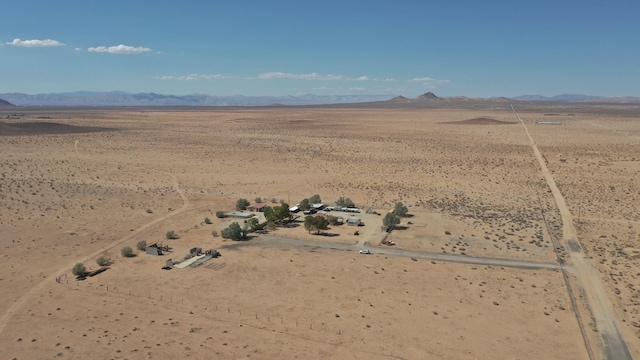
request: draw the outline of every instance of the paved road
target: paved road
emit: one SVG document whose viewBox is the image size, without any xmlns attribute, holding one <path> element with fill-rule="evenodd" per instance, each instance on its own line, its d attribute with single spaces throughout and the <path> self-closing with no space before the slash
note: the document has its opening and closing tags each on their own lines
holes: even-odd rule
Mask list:
<svg viewBox="0 0 640 360">
<path fill-rule="evenodd" d="M 574 266 L 576 275 L 584 290 L 588 305 L 594 318 L 604 346 L 604 354 L 607 359 L 618 360 L 633 359 L 618 329 L 616 322 L 616 315 L 599 274 L 586 260 L 580 250 L 576 229 L 573 225 L 573 217 L 551 173 L 547 167 L 546 163 L 526 125 L 512 106 L 513 111 L 524 128 L 539 164 L 542 174 L 551 190 L 560 213 L 563 225 L 563 240 L 571 252 L 571 260 Z M 584 339 L 591 359 L 593 355 L 589 348 L 588 341 Z"/>
<path fill-rule="evenodd" d="M 507 259 L 474 257 L 461 255 L 434 253 L 406 250 L 389 247 L 375 247 L 369 249 L 372 254 L 380 254 L 438 261 L 482 265 L 508 267 L 527 269 L 543 269 L 560 270 L 559 264 L 550 263 Z M 268 246 L 298 246 L 324 248 L 347 251 L 356 251 L 366 248 L 360 244 L 346 244 L 307 240 L 294 239 L 261 235 L 259 241 L 244 243 L 234 243 L 229 247 L 239 244 L 238 246 L 249 246 L 253 245 Z"/>
</svg>

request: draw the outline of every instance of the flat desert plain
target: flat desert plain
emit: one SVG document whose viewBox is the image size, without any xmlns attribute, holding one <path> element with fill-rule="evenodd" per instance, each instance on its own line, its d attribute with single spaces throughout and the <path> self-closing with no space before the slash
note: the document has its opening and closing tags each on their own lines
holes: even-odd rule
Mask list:
<svg viewBox="0 0 640 360">
<path fill-rule="evenodd" d="M 640 357 L 640 189 L 640 107 L 627 105 L 486 102 L 420 106 L 368 106 L 175 109 L 41 109 L 15 108 L 0 110 L 0 289 L 0 345 L 5 359 L 303 358 L 378 359 L 590 359 Z M 357 214 L 331 212 L 336 215 L 360 217 L 364 226 L 335 225 L 319 236 L 304 230 L 302 213 L 295 222 L 235 242 L 216 235 L 236 219 L 216 217 L 217 211 L 234 211 L 237 199 L 260 199 L 268 205 L 295 204 L 317 193 L 328 206 L 347 196 L 362 210 Z M 192 247 L 220 250 L 221 256 L 192 267 L 163 270 L 167 259 L 182 260 Z M 398 201 L 407 206 L 409 215 L 389 234 L 382 229 L 382 219 Z M 84 263 L 88 270 L 97 270 L 99 256 L 111 258 L 113 262 L 103 273 L 78 281 L 71 271 L 75 264 Z M 171 251 L 159 257 L 135 249 L 139 240 L 171 247 Z M 124 246 L 133 247 L 136 257 L 126 258 L 120 254 Z M 179 239 L 167 240 L 166 232 L 173 230 Z M 371 255 L 358 254 L 360 249 L 370 249 Z"/>
</svg>

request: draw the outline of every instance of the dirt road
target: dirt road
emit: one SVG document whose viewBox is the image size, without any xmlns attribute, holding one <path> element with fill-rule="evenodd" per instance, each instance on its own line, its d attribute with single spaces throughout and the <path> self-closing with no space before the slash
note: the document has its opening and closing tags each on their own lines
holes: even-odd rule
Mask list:
<svg viewBox="0 0 640 360">
<path fill-rule="evenodd" d="M 370 249 L 372 254 L 382 254 L 420 259 L 429 259 L 429 260 L 482 265 L 509 267 L 525 269 L 547 269 L 556 270 L 561 269 L 559 265 L 551 263 L 536 262 L 505 259 L 475 257 L 460 255 L 433 253 L 406 250 L 387 247 L 378 247 Z M 245 243 L 241 242 L 234 243 L 230 246 L 290 246 L 303 246 L 313 248 L 326 248 L 347 251 L 357 251 L 365 247 L 360 244 L 345 244 L 326 242 L 311 240 L 304 240 L 261 235 L 259 241 Z"/>
<path fill-rule="evenodd" d="M 601 279 L 598 273 L 586 260 L 580 250 L 577 239 L 577 233 L 573 225 L 573 217 L 551 173 L 547 167 L 546 163 L 526 125 L 512 106 L 513 111 L 524 128 L 539 164 L 543 176 L 553 195 L 561 215 L 563 226 L 563 240 L 565 244 L 571 251 L 571 260 L 575 268 L 576 275 L 584 290 L 588 304 L 596 323 L 597 328 L 602 337 L 605 355 L 606 359 L 633 359 L 616 325 L 616 316 Z"/>
<path fill-rule="evenodd" d="M 181 208 L 166 214 L 151 221 L 139 227 L 125 236 L 116 240 L 105 246 L 87 255 L 83 258 L 73 262 L 61 268 L 57 271 L 44 279 L 32 288 L 15 302 L 14 302 L 0 319 L 0 334 L 1 334 L 14 313 L 19 309 L 34 295 L 43 289 L 48 283 L 53 282 L 56 278 L 68 273 L 71 268 L 77 263 L 82 262 L 86 262 L 115 247 L 138 236 L 143 232 L 164 221 L 186 210 L 189 205 L 189 200 L 180 188 L 176 177 L 172 174 L 153 169 L 147 170 L 159 172 L 171 178 L 174 188 L 184 203 Z M 78 156 L 86 159 L 87 157 L 78 153 L 78 140 L 74 144 L 75 151 Z"/>
</svg>

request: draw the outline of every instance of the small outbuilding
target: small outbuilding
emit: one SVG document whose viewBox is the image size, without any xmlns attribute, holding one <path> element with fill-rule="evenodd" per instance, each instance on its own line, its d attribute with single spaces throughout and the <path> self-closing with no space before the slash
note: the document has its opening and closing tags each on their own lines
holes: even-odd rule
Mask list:
<svg viewBox="0 0 640 360">
<path fill-rule="evenodd" d="M 351 226 L 359 226 L 361 223 L 361 219 L 359 218 L 353 217 L 349 217 L 351 218 L 347 218 L 346 223 Z"/>
<path fill-rule="evenodd" d="M 247 207 L 247 210 L 257 212 L 263 212 L 265 207 L 268 205 L 264 203 L 256 203 Z"/>
<path fill-rule="evenodd" d="M 156 244 L 154 242 L 154 244 L 147 246 L 145 250 L 146 254 L 154 255 L 158 256 L 159 255 L 163 255 L 162 249 Z"/>
</svg>

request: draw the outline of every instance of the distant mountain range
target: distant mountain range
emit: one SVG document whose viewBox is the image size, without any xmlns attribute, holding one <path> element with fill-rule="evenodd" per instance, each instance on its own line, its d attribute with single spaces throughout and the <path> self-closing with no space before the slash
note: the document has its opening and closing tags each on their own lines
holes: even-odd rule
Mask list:
<svg viewBox="0 0 640 360">
<path fill-rule="evenodd" d="M 69 93 L 31 94 L 15 93 L 0 94 L 0 107 L 19 106 L 72 107 L 123 107 L 132 106 L 151 107 L 156 106 L 173 107 L 196 106 L 236 106 L 240 107 L 314 105 L 364 103 L 386 103 L 394 105 L 439 102 L 501 101 L 585 102 L 626 103 L 640 104 L 640 98 L 634 97 L 609 98 L 574 94 L 566 94 L 549 97 L 538 95 L 526 95 L 510 98 L 501 97 L 497 98 L 440 97 L 430 92 L 421 95 L 414 99 L 410 99 L 405 97 L 385 94 L 377 95 L 334 95 L 326 96 L 309 94 L 300 96 L 220 96 L 197 94 L 180 96 L 151 93 L 129 93 L 117 91 L 111 92 L 92 92 L 81 91 Z"/>
<path fill-rule="evenodd" d="M 178 107 L 185 106 L 243 106 L 304 105 L 356 103 L 388 100 L 395 95 L 341 95 L 323 96 L 310 94 L 301 96 L 244 96 L 240 95 L 230 96 L 217 96 L 198 94 L 181 96 L 150 93 L 128 93 L 115 91 L 117 92 L 84 92 L 39 94 L 33 95 L 18 93 L 12 93 L 0 94 L 0 98 L 4 99 L 18 106 L 64 106 L 68 107 L 89 106 L 107 107 L 112 106 L 164 106 L 169 107 L 174 106 Z"/>
</svg>

